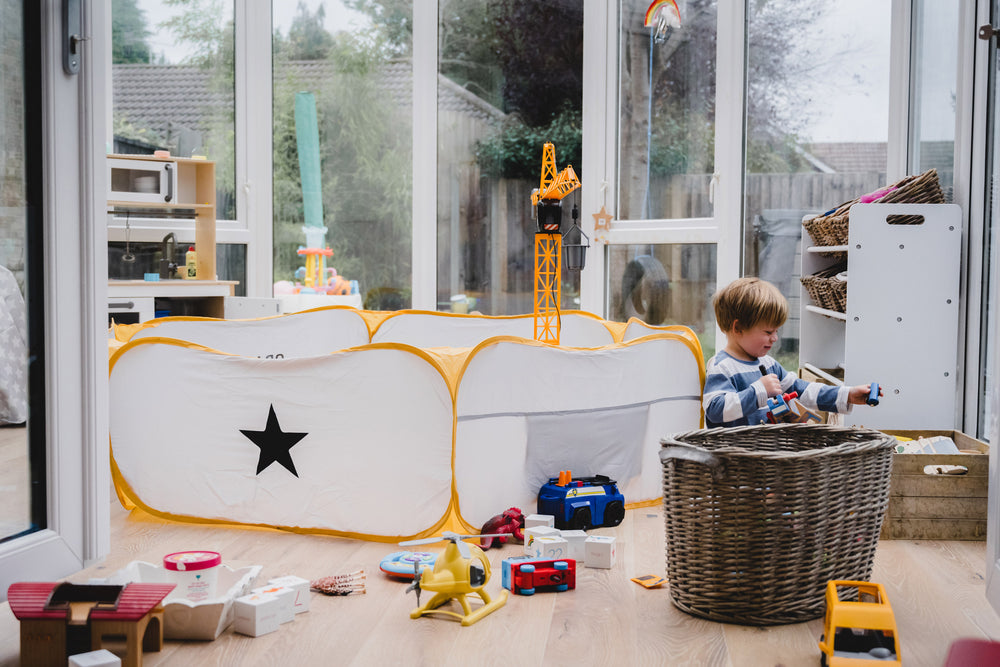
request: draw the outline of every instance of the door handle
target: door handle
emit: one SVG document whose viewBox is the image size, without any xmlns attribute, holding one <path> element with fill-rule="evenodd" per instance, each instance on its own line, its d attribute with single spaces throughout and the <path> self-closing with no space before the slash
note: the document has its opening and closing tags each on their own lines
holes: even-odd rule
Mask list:
<svg viewBox="0 0 1000 667">
<path fill-rule="evenodd" d="M 164 198 L 167 203 L 171 202 L 173 198 L 173 186 L 172 163 L 167 163 L 163 166 L 166 173 L 167 183 L 167 192 Z"/>
<path fill-rule="evenodd" d="M 81 42 L 89 40 L 89 38 L 82 35 L 82 0 L 62 0 L 62 21 L 63 33 L 62 37 L 63 49 L 63 68 L 66 74 L 74 75 L 79 73 L 82 51 L 80 47 Z"/>
</svg>

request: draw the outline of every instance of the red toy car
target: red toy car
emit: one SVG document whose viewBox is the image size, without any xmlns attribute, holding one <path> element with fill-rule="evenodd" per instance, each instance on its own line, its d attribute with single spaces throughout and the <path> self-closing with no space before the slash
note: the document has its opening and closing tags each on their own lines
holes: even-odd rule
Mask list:
<svg viewBox="0 0 1000 667">
<path fill-rule="evenodd" d="M 503 559 L 502 566 L 502 586 L 515 594 L 532 595 L 538 590 L 552 590 L 560 592 L 575 588 L 575 579 L 576 561 L 572 559 L 548 560 L 538 560 L 528 557 Z"/>
</svg>

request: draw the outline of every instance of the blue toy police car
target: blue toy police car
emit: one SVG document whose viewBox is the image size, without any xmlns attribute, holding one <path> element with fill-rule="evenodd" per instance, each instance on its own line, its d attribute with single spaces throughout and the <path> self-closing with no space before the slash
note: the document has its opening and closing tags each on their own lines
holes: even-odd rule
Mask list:
<svg viewBox="0 0 1000 667">
<path fill-rule="evenodd" d="M 538 513 L 553 516 L 555 527 L 560 529 L 583 530 L 603 526 L 618 526 L 625 516 L 624 496 L 619 492 L 616 481 L 604 475 L 567 479 L 562 474 L 559 478 L 552 478 L 540 488 L 537 505 Z"/>
</svg>

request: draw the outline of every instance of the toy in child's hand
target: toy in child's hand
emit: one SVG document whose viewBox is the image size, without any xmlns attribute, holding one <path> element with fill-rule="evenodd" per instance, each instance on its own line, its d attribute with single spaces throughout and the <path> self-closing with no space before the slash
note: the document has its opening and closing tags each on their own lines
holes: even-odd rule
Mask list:
<svg viewBox="0 0 1000 667">
<path fill-rule="evenodd" d="M 871 406 L 875 406 L 879 405 L 880 388 L 878 384 L 874 382 L 870 383 L 870 392 L 868 398 L 866 399 L 866 403 Z"/>
<path fill-rule="evenodd" d="M 489 534 L 502 534 L 498 537 L 485 536 L 480 539 L 481 548 L 486 550 L 497 544 L 497 546 L 505 545 L 509 535 L 519 541 L 523 541 L 523 534 L 522 530 L 525 520 L 521 510 L 515 507 L 511 507 L 500 515 L 494 516 L 484 524 L 481 531 L 484 535 Z"/>
<path fill-rule="evenodd" d="M 767 417 L 769 423 L 775 424 L 780 419 L 793 416 L 793 412 L 789 404 L 790 401 L 798 396 L 797 392 L 790 392 L 785 394 L 772 397 L 767 400 L 767 406 L 768 410 Z"/>
</svg>

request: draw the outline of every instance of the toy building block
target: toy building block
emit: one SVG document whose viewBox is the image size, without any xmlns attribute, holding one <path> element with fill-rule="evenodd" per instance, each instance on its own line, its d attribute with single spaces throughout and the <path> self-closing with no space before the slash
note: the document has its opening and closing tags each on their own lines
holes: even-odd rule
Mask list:
<svg viewBox="0 0 1000 667">
<path fill-rule="evenodd" d="M 104 637 L 126 637 L 125 667 L 141 667 L 143 651 L 160 651 L 163 643 L 163 599 L 175 588 L 175 584 L 131 583 L 124 586 L 96 585 L 82 585 L 54 582 L 24 582 L 12 584 L 7 591 L 12 614 L 20 621 L 21 647 L 21 665 L 65 664 L 68 656 L 102 648 Z"/>
<path fill-rule="evenodd" d="M 534 541 L 542 537 L 559 537 L 561 533 L 560 529 L 549 526 L 534 526 L 524 530 L 523 545 L 523 550 L 525 555 L 534 555 Z"/>
<path fill-rule="evenodd" d="M 616 538 L 612 536 L 589 536 L 585 543 L 585 565 L 589 568 L 600 568 L 609 569 L 614 566 L 616 559 Z"/>
<path fill-rule="evenodd" d="M 572 559 L 537 559 L 525 557 L 517 557 L 502 560 L 502 586 L 515 594 L 531 595 L 540 590 L 549 590 L 560 592 L 575 588 L 576 561 Z"/>
<path fill-rule="evenodd" d="M 547 535 L 535 538 L 531 540 L 531 544 L 526 546 L 525 554 L 536 558 L 559 559 L 568 558 L 569 548 L 567 540 L 558 535 Z"/>
<path fill-rule="evenodd" d="M 122 667 L 121 659 L 113 653 L 104 648 L 98 650 L 69 656 L 68 663 L 68 667 Z"/>
<path fill-rule="evenodd" d="M 524 527 L 529 528 L 537 526 L 555 527 L 555 522 L 554 517 L 550 515 L 536 514 L 532 514 L 525 517 Z"/>
</svg>

